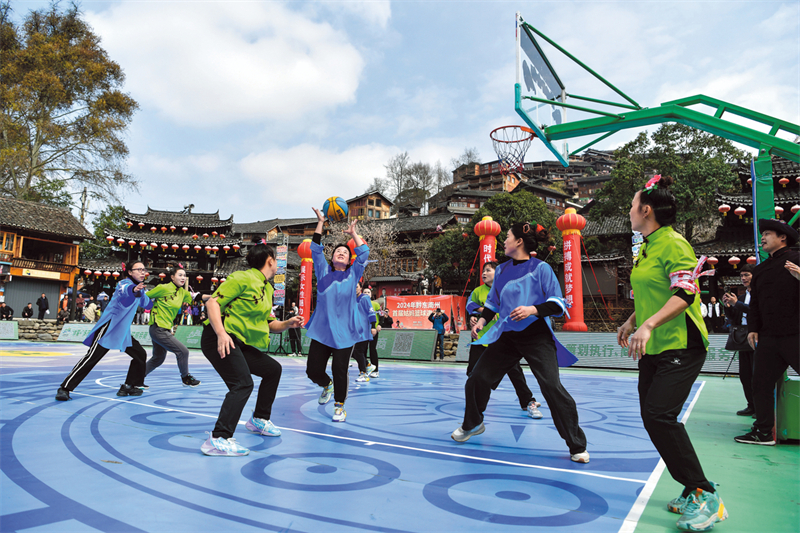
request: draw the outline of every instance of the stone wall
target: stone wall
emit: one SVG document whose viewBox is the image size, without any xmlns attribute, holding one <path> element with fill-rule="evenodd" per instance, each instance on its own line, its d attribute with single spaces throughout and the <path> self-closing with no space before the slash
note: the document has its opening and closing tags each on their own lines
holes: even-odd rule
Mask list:
<svg viewBox="0 0 800 533">
<path fill-rule="evenodd" d="M 39 320 L 35 319 L 14 319 L 18 324 L 20 340 L 41 341 L 56 341 L 62 328 L 62 325 L 56 325 L 56 320 L 52 319 Z"/>
<path fill-rule="evenodd" d="M 444 345 L 444 357 L 451 357 L 455 360 L 458 344 L 459 334 L 445 334 Z"/>
</svg>

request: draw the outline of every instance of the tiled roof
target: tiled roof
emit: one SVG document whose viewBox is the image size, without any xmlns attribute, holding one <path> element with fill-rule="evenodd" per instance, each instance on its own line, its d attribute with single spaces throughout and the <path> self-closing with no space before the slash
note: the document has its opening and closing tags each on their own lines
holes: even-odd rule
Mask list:
<svg viewBox="0 0 800 533">
<path fill-rule="evenodd" d="M 277 227 L 287 227 L 299 225 L 303 226 L 317 222 L 317 218 L 303 218 L 281 219 L 277 218 L 268 220 L 249 223 L 235 224 L 232 225 L 232 233 L 237 234 L 249 234 L 266 233 Z"/>
<path fill-rule="evenodd" d="M 56 235 L 79 239 L 90 239 L 94 236 L 87 230 L 80 223 L 68 209 L 32 202 L 0 197 L 0 225 L 10 228 L 30 230 L 46 234 Z"/>
<path fill-rule="evenodd" d="M 603 217 L 596 220 L 590 219 L 587 215 L 587 225 L 581 232 L 583 237 L 595 236 L 631 235 L 630 221 L 624 217 Z"/>
<path fill-rule="evenodd" d="M 157 227 L 174 225 L 179 228 L 184 226 L 210 229 L 229 228 L 233 222 L 233 214 L 226 220 L 219 219 L 219 211 L 212 213 L 186 213 L 171 211 L 154 210 L 148 207 L 147 212 L 143 214 L 138 214 L 125 211 L 125 217 L 135 223 L 144 222 L 146 226 L 155 226 Z"/>
<path fill-rule="evenodd" d="M 542 186 L 524 182 L 522 182 L 510 192 L 513 194 L 521 190 L 528 190 L 529 192 L 550 195 L 548 196 L 557 197 L 563 199 L 571 198 L 571 195 L 563 193 L 557 190 L 552 189 Z"/>
<path fill-rule="evenodd" d="M 693 246 L 695 253 L 698 257 L 702 255 L 713 256 L 720 258 L 724 257 L 737 256 L 744 261 L 748 256 L 755 255 L 755 244 L 752 236 L 750 239 L 724 240 L 715 240 L 702 243 Z"/>
<path fill-rule="evenodd" d="M 800 203 L 800 190 L 795 188 L 783 188 L 779 185 L 774 188 L 774 201 L 776 205 L 786 208 L 796 204 Z M 752 195 L 749 193 L 732 194 L 722 193 L 717 193 L 716 198 L 716 203 L 729 205 L 734 209 L 739 206 L 747 207 L 752 205 Z"/>
<path fill-rule="evenodd" d="M 365 193 L 350 199 L 346 200 L 346 203 L 349 204 L 359 199 L 373 195 L 378 195 L 382 197 L 390 206 L 395 204 L 389 198 L 382 193 L 378 191 L 371 191 L 366 193 Z"/>
</svg>

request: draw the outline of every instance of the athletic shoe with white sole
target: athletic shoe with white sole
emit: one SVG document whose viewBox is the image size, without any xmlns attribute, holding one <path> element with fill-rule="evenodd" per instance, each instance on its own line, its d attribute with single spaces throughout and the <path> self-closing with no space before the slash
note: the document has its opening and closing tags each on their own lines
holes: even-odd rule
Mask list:
<svg viewBox="0 0 800 533">
<path fill-rule="evenodd" d="M 590 461 L 590 457 L 589 452 L 586 451 L 575 454 L 571 454 L 571 459 L 573 462 L 582 463 L 589 463 Z"/>
<path fill-rule="evenodd" d="M 365 372 L 361 372 L 357 378 L 356 377 L 356 382 L 369 382 L 370 379 L 368 374 Z"/>
<path fill-rule="evenodd" d="M 457 428 L 451 435 L 452 439 L 458 442 L 464 442 L 468 441 L 470 437 L 481 434 L 485 431 L 485 426 L 482 422 L 479 426 L 477 426 L 471 430 L 466 431 L 461 427 Z"/>
<path fill-rule="evenodd" d="M 333 383 L 331 382 L 325 387 L 324 387 L 322 392 L 319 398 L 318 403 L 321 405 L 323 405 L 330 401 L 333 394 Z"/>
<path fill-rule="evenodd" d="M 683 514 L 676 524 L 679 529 L 686 531 L 706 531 L 711 530 L 716 522 L 727 519 L 728 515 L 727 511 L 723 502 L 716 492 L 709 492 L 698 489 L 689 495 L 689 500 L 685 507 Z"/>
<path fill-rule="evenodd" d="M 378 369 L 377 368 L 375 365 L 371 364 L 370 363 L 367 367 L 367 373 L 370 374 Z"/>
<path fill-rule="evenodd" d="M 186 376 L 181 378 L 183 386 L 194 387 L 198 386 L 198 385 L 202 383 L 200 381 L 195 379 L 191 374 L 187 374 Z"/>
<path fill-rule="evenodd" d="M 531 401 L 527 407 L 527 413 L 530 418 L 537 419 L 542 419 L 543 415 L 537 406 L 535 401 Z"/>
<path fill-rule="evenodd" d="M 245 456 L 249 454 L 250 450 L 238 444 L 234 438 L 229 438 L 227 439 L 220 437 L 215 438 L 209 434 L 209 438 L 201 445 L 201 451 L 204 455 L 211 456 Z"/>
<path fill-rule="evenodd" d="M 334 413 L 332 419 L 335 422 L 345 422 L 347 414 L 344 408 L 344 403 L 335 402 Z"/>
<path fill-rule="evenodd" d="M 776 443 L 771 433 L 763 433 L 753 428 L 748 434 L 735 437 L 735 441 L 740 443 L 761 445 L 774 446 Z"/>
<path fill-rule="evenodd" d="M 264 436 L 277 437 L 281 435 L 281 431 L 269 420 L 259 418 L 251 417 L 246 424 L 246 429 L 260 434 Z"/>
<path fill-rule="evenodd" d="M 379 378 L 379 371 L 377 370 L 370 372 L 369 376 L 371 377 L 369 378 Z"/>
<path fill-rule="evenodd" d="M 687 504 L 689 503 L 690 497 L 693 491 L 689 491 L 685 496 L 683 493 L 678 497 L 668 502 L 667 507 L 668 511 L 678 514 L 682 515 L 684 512 Z M 718 486 L 718 484 L 712 481 L 708 482 L 716 489 Z"/>
</svg>

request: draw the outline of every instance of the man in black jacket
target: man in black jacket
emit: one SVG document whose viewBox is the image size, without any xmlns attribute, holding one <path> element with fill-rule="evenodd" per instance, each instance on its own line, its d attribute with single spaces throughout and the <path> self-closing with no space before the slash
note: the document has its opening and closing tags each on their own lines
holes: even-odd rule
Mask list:
<svg viewBox="0 0 800 533">
<path fill-rule="evenodd" d="M 12 320 L 14 312 L 12 308 L 4 303 L 0 303 L 0 320 Z"/>
<path fill-rule="evenodd" d="M 32 303 L 28 303 L 26 307 L 24 308 L 23 309 L 22 314 L 22 318 L 25 319 L 29 319 L 31 318 L 33 314 Z"/>
<path fill-rule="evenodd" d="M 750 311 L 751 289 L 753 266 L 745 263 L 740 270 L 740 279 L 746 291 L 741 299 L 734 293 L 725 293 L 722 298 L 727 308 L 725 313 L 731 320 L 730 328 L 734 329 L 741 326 L 746 327 L 748 323 L 747 316 Z M 739 376 L 747 402 L 747 407 L 736 412 L 740 416 L 751 416 L 755 414 L 752 387 L 752 379 L 754 367 L 754 350 L 739 350 Z"/>
<path fill-rule="evenodd" d="M 49 309 L 49 303 L 45 293 L 42 293 L 41 297 L 37 299 L 36 303 L 38 307 L 38 319 L 43 321 L 46 311 L 50 310 Z"/>
<path fill-rule="evenodd" d="M 756 421 L 749 433 L 734 438 L 737 442 L 751 444 L 774 445 L 774 389 L 776 382 L 790 365 L 795 371 L 800 372 L 800 265 L 800 252 L 789 248 L 798 242 L 798 232 L 783 221 L 770 219 L 760 219 L 761 248 L 771 256 L 754 268 L 751 286 L 750 311 L 748 315 L 748 342 L 756 352 L 753 380 L 753 397 L 755 405 Z"/>
</svg>

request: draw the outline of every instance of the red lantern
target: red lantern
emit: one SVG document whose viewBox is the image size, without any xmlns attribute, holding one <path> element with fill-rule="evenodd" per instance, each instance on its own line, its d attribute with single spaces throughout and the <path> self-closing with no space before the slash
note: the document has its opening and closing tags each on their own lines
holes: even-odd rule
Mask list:
<svg viewBox="0 0 800 533">
<path fill-rule="evenodd" d="M 196 234 L 195 233 L 192 237 L 193 240 L 196 240 L 200 237 Z"/>
<path fill-rule="evenodd" d="M 112 274 L 108 271 L 105 271 L 103 274 L 103 275 L 106 279 Z"/>
<path fill-rule="evenodd" d="M 149 245 L 147 243 L 143 241 L 144 242 L 140 242 L 139 244 L 141 248 L 145 248 Z"/>
<path fill-rule="evenodd" d="M 709 257 L 707 260 L 707 262 L 713 266 L 714 266 L 719 263 L 717 262 L 719 261 L 718 258 L 714 257 Z"/>
<path fill-rule="evenodd" d="M 198 253 L 199 253 L 201 249 L 202 251 L 202 247 L 198 245 L 195 245 L 194 248 L 195 252 Z"/>
<path fill-rule="evenodd" d="M 208 233 L 204 233 L 203 236 L 204 239 L 208 239 L 209 235 Z"/>
<path fill-rule="evenodd" d="M 124 245 L 125 241 L 123 238 L 118 238 L 117 241 L 118 245 L 120 246 Z"/>
<path fill-rule="evenodd" d="M 153 250 L 154 249 L 158 248 L 158 244 L 156 243 L 151 243 L 150 246 Z"/>
<path fill-rule="evenodd" d="M 220 281 L 222 283 L 224 283 L 226 280 L 227 279 L 223 277 Z"/>
<path fill-rule="evenodd" d="M 211 247 L 207 245 L 208 246 L 204 246 L 206 247 L 204 248 L 207 253 L 211 252 L 212 248 Z"/>
<path fill-rule="evenodd" d="M 169 245 L 165 243 L 163 243 L 160 245 L 162 249 L 166 251 L 169 247 Z"/>
<path fill-rule="evenodd" d="M 138 225 L 140 229 L 141 230 L 142 230 L 145 224 L 143 222 L 139 222 Z"/>
<path fill-rule="evenodd" d="M 739 219 L 741 219 L 744 214 L 746 213 L 746 209 L 743 207 L 737 207 L 734 211 L 735 214 L 738 215 Z"/>
<path fill-rule="evenodd" d="M 234 251 L 235 251 L 239 252 L 237 251 L 241 248 L 240 247 L 238 244 L 234 244 L 233 247 Z"/>
<path fill-rule="evenodd" d="M 217 253 L 219 250 L 220 249 L 216 246 L 214 246 L 211 248 L 214 253 Z"/>
<path fill-rule="evenodd" d="M 216 284 L 219 280 L 216 276 L 215 276 L 211 278 L 212 283 Z"/>
<path fill-rule="evenodd" d="M 791 212 L 794 214 L 800 211 L 800 205 L 796 204 L 791 207 Z"/>
<path fill-rule="evenodd" d="M 225 239 L 225 235 L 224 234 L 220 234 L 219 236 L 221 239 Z"/>
<path fill-rule="evenodd" d="M 188 228 L 186 227 L 182 227 L 182 230 L 185 234 L 188 230 Z"/>
<path fill-rule="evenodd" d="M 126 221 L 126 226 L 130 229 L 133 224 L 130 220 L 128 221 Z"/>
<path fill-rule="evenodd" d="M 171 225 L 170 228 L 171 232 L 174 232 L 176 229 L 177 228 L 173 225 Z"/>
<path fill-rule="evenodd" d="M 162 226 L 161 229 L 162 233 L 165 233 L 167 229 L 165 226 Z"/>
<path fill-rule="evenodd" d="M 114 239 L 113 236 L 107 236 L 106 239 L 110 245 L 112 243 Z"/>
<path fill-rule="evenodd" d="M 177 251 L 180 247 L 178 246 L 180 245 L 175 244 L 171 245 L 171 247 L 173 251 Z"/>
<path fill-rule="evenodd" d="M 469 233 L 462 233 L 462 238 L 467 239 L 469 235 L 467 234 Z"/>
<path fill-rule="evenodd" d="M 182 247 L 183 251 L 188 253 L 188 250 L 191 248 L 187 245 L 183 245 Z"/>
<path fill-rule="evenodd" d="M 779 206 L 775 206 L 775 212 L 778 217 L 783 214 L 784 210 L 785 209 Z"/>
<path fill-rule="evenodd" d="M 722 216 L 727 216 L 727 212 L 730 211 L 731 207 L 729 205 L 725 204 L 721 204 L 718 208 L 719 212 L 720 212 L 724 215 Z"/>
<path fill-rule="evenodd" d="M 202 275 L 198 275 L 197 277 L 196 275 L 196 279 L 198 282 L 202 282 L 203 278 L 204 279 Z"/>
<path fill-rule="evenodd" d="M 795 178 L 795 181 L 798 183 L 800 183 L 800 176 L 799 176 Z"/>
<path fill-rule="evenodd" d="M 88 269 L 84 271 L 84 275 L 88 277 L 89 276 L 92 274 L 92 271 Z"/>
<path fill-rule="evenodd" d="M 99 271 L 96 271 L 93 273 L 95 277 L 98 277 L 102 275 L 103 273 Z"/>
<path fill-rule="evenodd" d="M 115 279 L 115 281 L 118 277 L 119 279 L 120 273 L 115 271 L 115 272 L 112 273 L 112 275 Z"/>
<path fill-rule="evenodd" d="M 752 186 L 752 178 L 748 178 L 747 183 L 747 184 Z"/>
<path fill-rule="evenodd" d="M 217 237 L 218 236 L 218 232 L 216 231 L 212 231 L 212 235 L 213 237 Z"/>
<path fill-rule="evenodd" d="M 551 253 L 556 250 L 556 246 L 555 245 L 551 245 L 547 247 L 550 253 L 551 251 Z"/>
<path fill-rule="evenodd" d="M 534 251 L 530 253 L 530 256 L 534 258 L 537 257 L 538 253 L 535 251 Z"/>
<path fill-rule="evenodd" d="M 162 280 L 165 279 L 166 275 L 164 272 L 162 272 L 158 275 Z"/>
<path fill-rule="evenodd" d="M 779 180 L 779 183 L 785 188 L 790 181 L 789 179 L 784 177 Z"/>
<path fill-rule="evenodd" d="M 150 228 L 152 233 L 156 233 L 154 232 L 158 229 L 154 226 Z"/>
<path fill-rule="evenodd" d="M 734 256 L 730 258 L 729 258 L 728 262 L 732 265 L 734 269 L 736 269 L 738 264 L 741 262 L 740 258 Z"/>
<path fill-rule="evenodd" d="M 226 245 L 222 247 L 224 248 L 223 249 L 226 254 L 228 253 L 231 248 L 229 247 L 231 246 Z"/>
<path fill-rule="evenodd" d="M 132 249 L 136 244 L 136 241 L 132 240 L 128 241 L 128 243 Z"/>
<path fill-rule="evenodd" d="M 752 256 L 749 256 L 746 261 L 748 264 L 753 265 L 757 263 L 757 261 L 756 257 Z"/>
</svg>

